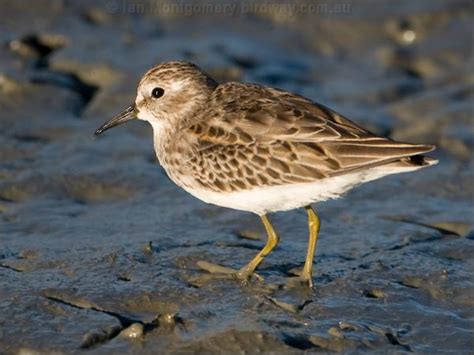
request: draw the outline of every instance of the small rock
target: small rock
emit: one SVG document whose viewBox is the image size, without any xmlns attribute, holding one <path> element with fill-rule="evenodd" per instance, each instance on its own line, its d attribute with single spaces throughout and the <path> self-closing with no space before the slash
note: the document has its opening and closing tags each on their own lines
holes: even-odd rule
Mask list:
<svg viewBox="0 0 474 355">
<path fill-rule="evenodd" d="M 13 40 L 8 44 L 11 51 L 23 57 L 28 58 L 39 58 L 44 57 L 50 54 L 50 53 L 67 45 L 68 41 L 67 38 L 61 35 L 51 34 L 44 34 L 40 35 L 29 35 L 24 37 L 20 39 Z"/>
<path fill-rule="evenodd" d="M 332 327 L 328 330 L 328 334 L 336 338 L 342 339 L 344 338 L 344 334 L 337 328 L 336 327 Z"/>
<path fill-rule="evenodd" d="M 340 321 L 338 325 L 341 330 L 346 330 L 357 331 L 361 329 L 360 327 L 351 323 L 344 321 Z"/>
<path fill-rule="evenodd" d="M 160 326 L 163 326 L 167 328 L 173 328 L 177 325 L 183 323 L 182 319 L 175 314 L 171 313 L 165 313 L 158 316 L 158 321 Z"/>
<path fill-rule="evenodd" d="M 114 325 L 100 330 L 91 331 L 84 335 L 83 340 L 81 344 L 81 349 L 87 349 L 93 347 L 97 345 L 105 342 L 113 338 L 119 332 L 120 328 L 118 325 Z"/>
<path fill-rule="evenodd" d="M 470 225 L 466 223 L 461 222 L 457 222 L 447 221 L 446 222 L 442 222 L 434 223 L 433 226 L 439 230 L 443 230 L 447 232 L 451 232 L 459 236 L 466 236 L 468 233 L 470 229 Z"/>
<path fill-rule="evenodd" d="M 23 249 L 18 255 L 18 259 L 32 259 L 37 258 L 40 254 L 37 250 L 27 249 Z"/>
<path fill-rule="evenodd" d="M 385 292 L 379 289 L 372 289 L 370 290 L 365 290 L 363 293 L 364 296 L 370 298 L 386 298 L 386 296 Z"/>
<path fill-rule="evenodd" d="M 153 248 L 152 241 L 148 241 L 145 245 L 143 249 L 145 254 L 152 254 L 153 252 Z"/>
<path fill-rule="evenodd" d="M 120 333 L 120 336 L 127 338 L 134 339 L 140 338 L 143 336 L 144 332 L 144 328 L 143 324 L 138 323 L 134 323 Z"/>
<path fill-rule="evenodd" d="M 20 91 L 22 88 L 22 84 L 5 75 L 1 73 L 0 74 L 0 92 L 5 95 L 9 94 L 13 94 Z"/>
<path fill-rule="evenodd" d="M 96 25 L 101 25 L 109 21 L 110 17 L 106 12 L 99 8 L 91 8 L 86 11 L 83 15 L 84 20 L 88 22 L 89 23 Z"/>
<path fill-rule="evenodd" d="M 421 278 L 412 276 L 405 276 L 399 283 L 402 285 L 406 287 L 414 288 L 418 288 L 422 287 L 423 283 L 426 281 Z"/>
</svg>

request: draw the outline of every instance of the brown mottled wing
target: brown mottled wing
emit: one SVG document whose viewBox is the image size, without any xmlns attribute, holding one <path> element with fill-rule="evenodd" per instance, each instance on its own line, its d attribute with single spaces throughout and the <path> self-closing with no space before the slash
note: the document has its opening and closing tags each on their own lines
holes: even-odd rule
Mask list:
<svg viewBox="0 0 474 355">
<path fill-rule="evenodd" d="M 199 157 L 210 164 L 207 169 L 221 174 L 220 178 L 211 180 L 228 181 L 227 189 L 220 186 L 216 189 L 236 190 L 261 185 L 277 185 L 301 182 L 308 182 L 370 166 L 381 165 L 401 158 L 426 152 L 432 150 L 432 146 L 416 145 L 396 142 L 373 134 L 324 106 L 314 103 L 303 97 L 280 90 L 250 84 L 228 83 L 219 86 L 215 91 L 209 104 L 202 115 L 205 119 L 192 124 L 188 129 L 196 136 Z"/>
</svg>

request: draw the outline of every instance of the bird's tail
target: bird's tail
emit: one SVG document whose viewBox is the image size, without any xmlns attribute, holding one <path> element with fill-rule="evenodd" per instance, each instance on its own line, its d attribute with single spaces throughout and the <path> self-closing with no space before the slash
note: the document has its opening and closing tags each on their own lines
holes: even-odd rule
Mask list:
<svg viewBox="0 0 474 355">
<path fill-rule="evenodd" d="M 401 172 L 405 172 L 412 171 L 431 166 L 435 165 L 439 162 L 437 159 L 419 154 L 410 156 L 404 157 L 394 162 L 384 165 L 385 168 L 392 168 Z"/>
</svg>

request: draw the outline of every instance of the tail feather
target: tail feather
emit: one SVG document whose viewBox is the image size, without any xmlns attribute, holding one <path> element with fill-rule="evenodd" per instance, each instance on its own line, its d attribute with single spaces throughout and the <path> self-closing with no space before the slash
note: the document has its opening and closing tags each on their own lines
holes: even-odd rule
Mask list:
<svg viewBox="0 0 474 355">
<path fill-rule="evenodd" d="M 338 161 L 341 167 L 338 171 L 334 171 L 331 175 L 339 175 L 363 169 L 373 168 L 379 166 L 389 168 L 396 168 L 402 171 L 409 171 L 436 164 L 438 160 L 426 157 L 422 154 L 434 151 L 435 145 L 421 145 L 398 142 L 382 138 L 378 140 L 370 140 L 363 142 L 359 141 L 351 142 L 342 142 L 326 147 Z"/>
<path fill-rule="evenodd" d="M 438 160 L 433 158 L 422 155 L 415 155 L 405 158 L 401 159 L 397 162 L 400 167 L 413 167 L 420 168 L 434 165 L 438 163 Z"/>
</svg>

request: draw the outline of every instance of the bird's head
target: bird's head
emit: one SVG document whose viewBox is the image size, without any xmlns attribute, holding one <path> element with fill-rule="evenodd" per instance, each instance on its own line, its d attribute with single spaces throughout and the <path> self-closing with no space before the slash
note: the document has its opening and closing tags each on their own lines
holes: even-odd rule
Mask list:
<svg viewBox="0 0 474 355">
<path fill-rule="evenodd" d="M 183 61 L 173 61 L 159 64 L 152 68 L 144 74 L 138 85 L 135 102 L 120 113 L 109 120 L 96 130 L 95 135 L 99 135 L 108 129 L 134 119 L 147 120 L 155 130 L 178 126 L 206 101 L 217 85 L 214 80 L 197 66 L 191 63 Z"/>
</svg>

